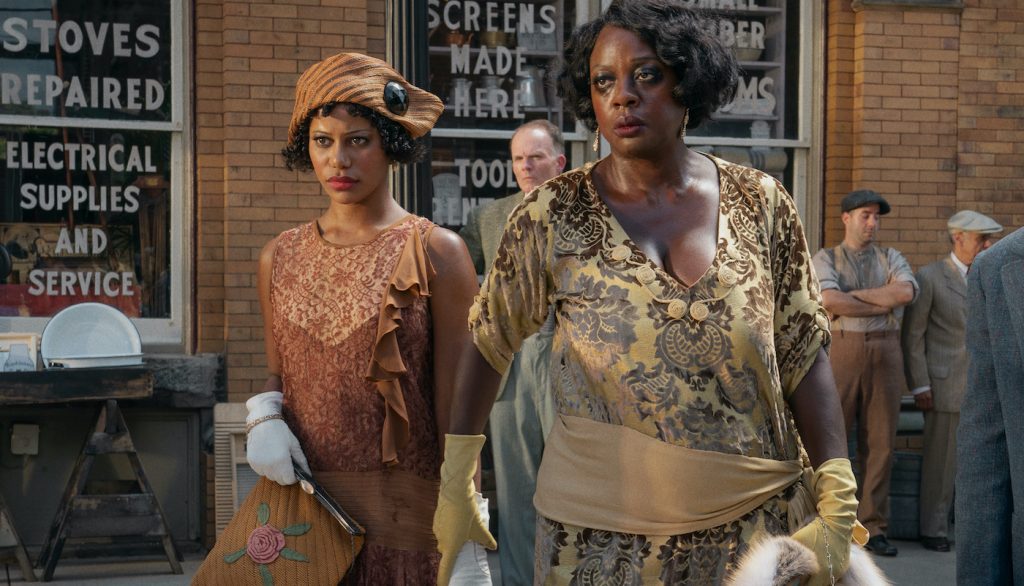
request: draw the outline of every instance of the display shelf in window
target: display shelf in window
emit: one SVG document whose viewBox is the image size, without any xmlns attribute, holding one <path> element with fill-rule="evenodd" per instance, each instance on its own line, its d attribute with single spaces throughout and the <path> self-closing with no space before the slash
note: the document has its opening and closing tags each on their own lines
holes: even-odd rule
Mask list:
<svg viewBox="0 0 1024 586">
<path fill-rule="evenodd" d="M 784 102 L 786 83 L 786 10 L 782 0 L 749 0 L 745 2 L 710 2 L 715 23 L 714 31 L 725 46 L 733 49 L 741 69 L 739 84 L 734 100 L 711 115 L 707 123 L 693 132 L 693 136 L 715 136 L 731 138 L 780 139 L 785 137 L 786 123 Z"/>
</svg>

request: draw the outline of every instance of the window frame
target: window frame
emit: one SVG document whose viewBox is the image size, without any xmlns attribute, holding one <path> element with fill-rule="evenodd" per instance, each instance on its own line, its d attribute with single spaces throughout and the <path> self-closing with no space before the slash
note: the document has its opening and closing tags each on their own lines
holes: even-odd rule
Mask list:
<svg viewBox="0 0 1024 586">
<path fill-rule="evenodd" d="M 187 220 L 193 217 L 194 168 L 191 99 L 191 71 L 190 46 L 187 26 L 191 21 L 191 2 L 184 0 L 165 0 L 169 3 L 171 40 L 170 49 L 171 71 L 171 120 L 167 122 L 146 121 L 138 122 L 92 118 L 70 118 L 15 115 L 0 115 L 0 126 L 24 126 L 70 128 L 124 129 L 166 132 L 170 134 L 170 232 L 168 241 L 170 260 L 170 318 L 131 318 L 141 336 L 144 352 L 185 350 L 192 331 L 192 296 L 185 293 L 192 290 L 193 272 L 194 223 Z M 12 317 L 2 316 L 0 320 L 0 331 L 41 333 L 50 317 Z"/>
</svg>

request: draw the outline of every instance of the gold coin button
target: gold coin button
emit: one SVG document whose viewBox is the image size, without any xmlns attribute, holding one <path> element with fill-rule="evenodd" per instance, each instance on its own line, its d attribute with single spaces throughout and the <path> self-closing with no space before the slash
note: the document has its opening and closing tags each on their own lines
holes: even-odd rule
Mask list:
<svg viewBox="0 0 1024 586">
<path fill-rule="evenodd" d="M 623 261 L 631 257 L 631 252 L 628 246 L 624 245 L 618 245 L 612 249 L 611 254 L 612 259 L 616 261 Z"/>
<path fill-rule="evenodd" d="M 699 302 L 691 305 L 689 311 L 691 318 L 699 322 L 708 318 L 710 312 L 705 303 Z"/>
<path fill-rule="evenodd" d="M 738 281 L 738 275 L 735 270 L 727 266 L 720 268 L 718 278 L 725 286 L 734 286 Z"/>
<path fill-rule="evenodd" d="M 669 316 L 674 319 L 679 319 L 685 314 L 687 306 L 685 301 L 678 299 L 676 299 L 671 301 L 668 305 L 667 311 Z"/>
<path fill-rule="evenodd" d="M 642 266 L 636 270 L 636 277 L 641 283 L 646 285 L 652 283 L 656 280 L 656 275 L 653 269 L 647 266 Z"/>
</svg>

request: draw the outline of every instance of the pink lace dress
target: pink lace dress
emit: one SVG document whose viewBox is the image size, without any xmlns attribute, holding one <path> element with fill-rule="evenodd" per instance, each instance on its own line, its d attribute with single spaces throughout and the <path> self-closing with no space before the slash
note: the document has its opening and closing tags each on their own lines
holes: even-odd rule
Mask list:
<svg viewBox="0 0 1024 586">
<path fill-rule="evenodd" d="M 435 224 L 411 214 L 366 243 L 350 246 L 337 246 L 323 239 L 315 222 L 281 233 L 275 254 L 272 277 L 273 332 L 280 357 L 284 392 L 284 417 L 300 442 L 315 477 L 368 532 L 365 545 L 345 584 L 435 584 L 439 559 L 431 526 L 437 496 L 441 455 L 434 409 L 429 280 L 434 275 L 424 245 Z"/>
</svg>

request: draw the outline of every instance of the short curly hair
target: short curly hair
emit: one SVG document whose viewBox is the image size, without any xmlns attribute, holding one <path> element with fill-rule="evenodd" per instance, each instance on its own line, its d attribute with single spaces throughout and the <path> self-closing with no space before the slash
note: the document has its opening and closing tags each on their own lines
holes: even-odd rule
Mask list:
<svg viewBox="0 0 1024 586">
<path fill-rule="evenodd" d="M 652 48 L 661 61 L 672 67 L 679 81 L 672 91 L 673 98 L 689 111 L 687 129 L 696 128 L 716 110 L 733 99 L 739 79 L 740 69 L 733 53 L 720 42 L 714 31 L 713 22 L 706 11 L 687 7 L 678 0 L 614 0 L 603 14 L 575 29 L 566 45 L 564 64 L 558 76 L 559 92 L 578 119 L 594 132 L 598 127 L 590 91 L 590 57 L 598 36 L 605 26 L 613 26 L 633 32 Z"/>
<path fill-rule="evenodd" d="M 426 156 L 427 148 L 423 139 L 413 139 L 404 127 L 373 110 L 360 104 L 332 102 L 313 109 L 300 123 L 294 136 L 282 151 L 287 168 L 291 170 L 308 171 L 312 169 L 312 163 L 308 149 L 311 121 L 314 116 L 328 117 L 335 107 L 344 106 L 350 115 L 367 118 L 380 135 L 384 151 L 390 160 L 397 163 L 410 163 L 420 161 Z"/>
</svg>

